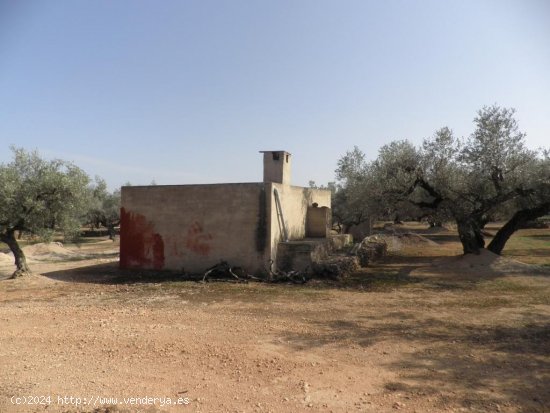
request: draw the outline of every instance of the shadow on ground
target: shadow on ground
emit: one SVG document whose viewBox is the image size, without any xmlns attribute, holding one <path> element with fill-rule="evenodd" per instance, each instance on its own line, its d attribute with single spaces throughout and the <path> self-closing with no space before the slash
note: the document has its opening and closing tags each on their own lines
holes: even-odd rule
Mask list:
<svg viewBox="0 0 550 413">
<path fill-rule="evenodd" d="M 47 272 L 42 275 L 49 278 L 60 281 L 69 282 L 94 283 L 103 284 L 124 284 L 147 283 L 157 283 L 179 281 L 197 281 L 201 279 L 201 276 L 195 276 L 173 272 L 161 271 L 125 270 L 119 268 L 119 262 L 105 263 L 62 270 Z"/>
<path fill-rule="evenodd" d="M 42 274 L 51 279 L 66 282 L 107 284 L 126 284 L 149 283 L 178 282 L 190 281 L 195 282 L 202 280 L 203 274 L 185 274 L 167 271 L 126 270 L 118 268 L 118 262 L 113 262 L 47 272 Z M 318 290 L 329 289 L 348 289 L 362 292 L 391 290 L 420 282 L 421 278 L 409 276 L 410 272 L 426 263 L 426 258 L 411 260 L 418 263 L 407 265 L 390 263 L 378 264 L 355 273 L 343 279 L 335 280 L 314 277 L 301 287 Z M 214 279 L 210 281 L 217 282 L 223 281 L 234 283 L 233 279 Z M 278 283 L 273 285 L 285 285 L 285 283 Z"/>
<path fill-rule="evenodd" d="M 418 319 L 404 312 L 392 312 L 378 318 L 369 317 L 368 323 L 337 319 L 315 323 L 315 333 L 290 333 L 284 338 L 296 352 L 326 346 L 343 347 L 357 345 L 368 348 L 380 343 L 409 342 L 414 351 L 401 353 L 386 365 L 393 371 L 398 372 L 399 381 L 387 382 L 385 387 L 388 392 L 408 393 L 411 398 L 418 396 L 432 396 L 442 411 L 450 407 L 457 407 L 485 411 L 500 411 L 498 406 L 521 406 L 522 411 L 537 412 L 547 412 L 550 404 L 550 324 L 547 318 L 532 316 L 515 326 L 502 325 L 488 326 L 466 325 L 432 318 Z M 393 348 L 388 343 L 388 352 Z"/>
<path fill-rule="evenodd" d="M 481 283 L 501 277 L 506 274 L 495 272 L 480 275 L 477 271 L 450 272 L 440 271 L 436 268 L 432 271 L 431 265 L 439 256 L 404 257 L 400 256 L 390 256 L 382 262 L 372 264 L 342 279 L 330 279 L 313 277 L 302 287 L 318 290 L 351 290 L 359 292 L 383 292 L 418 287 L 442 291 L 471 290 Z M 164 271 L 120 269 L 117 262 L 105 263 L 47 272 L 42 275 L 52 279 L 65 282 L 108 284 L 125 284 L 197 281 L 202 280 L 203 275 Z M 216 282 L 224 281 L 234 283 L 233 279 L 210 280 Z"/>
</svg>

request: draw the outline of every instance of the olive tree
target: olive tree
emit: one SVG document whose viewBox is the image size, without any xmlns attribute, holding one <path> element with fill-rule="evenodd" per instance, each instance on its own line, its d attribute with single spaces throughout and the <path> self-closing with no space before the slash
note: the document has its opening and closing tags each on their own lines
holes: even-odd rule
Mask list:
<svg viewBox="0 0 550 413">
<path fill-rule="evenodd" d="M 350 227 L 368 221 L 372 214 L 372 209 L 373 205 L 368 195 L 368 190 L 373 187 L 367 183 L 369 176 L 367 169 L 368 165 L 365 159 L 365 155 L 357 146 L 352 151 L 348 151 L 338 162 L 338 166 L 336 170 L 336 180 L 335 189 L 333 193 L 332 206 L 333 219 L 336 224 L 340 226 L 342 232 L 347 233 Z"/>
<path fill-rule="evenodd" d="M 505 207 L 514 214 L 517 222 L 504 225 L 488 248 L 499 254 L 507 239 L 527 217 L 541 216 L 548 212 L 550 175 L 548 171 L 548 157 L 543 159 L 537 152 L 527 149 L 525 145 L 525 134 L 520 131 L 512 109 L 501 108 L 495 105 L 482 108 L 474 120 L 476 128 L 468 139 L 462 140 L 455 137 L 449 127 L 441 128 L 418 149 L 406 141 L 394 142 L 381 148 L 379 155 L 370 168 L 374 180 L 380 184 L 380 202 L 392 205 L 405 201 L 424 209 L 452 219 L 456 222 L 464 253 L 476 253 L 485 246 L 482 230 L 494 214 Z"/>
<path fill-rule="evenodd" d="M 344 233 L 351 226 L 375 219 L 391 219 L 397 222 L 402 218 L 416 219 L 430 215 L 420 207 L 409 201 L 403 193 L 410 184 L 409 180 L 410 174 L 408 165 L 416 165 L 418 161 L 418 155 L 415 148 L 407 141 L 397 141 L 381 148 L 378 159 L 373 162 L 368 162 L 364 153 L 357 147 L 345 154 L 338 162 L 338 167 L 336 171 L 337 189 L 333 197 L 333 217 L 343 224 Z M 404 172 L 390 165 L 396 162 L 400 164 Z"/>
<path fill-rule="evenodd" d="M 20 276 L 30 272 L 25 256 L 15 236 L 16 231 L 21 231 L 47 238 L 51 236 L 55 230 L 60 230 L 66 235 L 71 235 L 77 233 L 80 227 L 81 219 L 85 212 L 89 196 L 88 186 L 89 178 L 81 169 L 71 163 L 60 160 L 46 160 L 40 157 L 36 151 L 28 152 L 23 149 L 12 147 L 13 155 L 13 161 L 6 164 L 0 164 L 0 240 L 8 245 L 14 256 L 16 269 L 12 277 Z"/>
<path fill-rule="evenodd" d="M 120 224 L 120 208 L 121 196 L 120 189 L 117 189 L 112 192 L 109 192 L 106 181 L 99 177 L 95 177 L 95 183 L 91 190 L 91 198 L 88 211 L 86 215 L 86 223 L 93 228 L 99 228 L 102 226 L 108 230 L 109 238 L 114 240 L 115 231 L 115 227 Z"/>
</svg>

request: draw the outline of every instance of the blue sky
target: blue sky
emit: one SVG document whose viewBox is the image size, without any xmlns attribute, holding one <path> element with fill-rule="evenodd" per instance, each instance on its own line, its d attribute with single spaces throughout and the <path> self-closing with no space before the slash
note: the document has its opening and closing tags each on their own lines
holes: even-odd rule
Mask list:
<svg viewBox="0 0 550 413">
<path fill-rule="evenodd" d="M 356 144 L 373 159 L 381 145 L 404 137 L 418 144 L 442 125 L 451 127 L 458 136 L 467 136 L 473 129 L 472 121 L 479 107 L 495 103 L 517 109 L 517 117 L 531 147 L 550 146 L 550 2 L 545 0 L 489 1 L 325 1 L 321 0 L 265 1 L 144 1 L 140 0 L 34 1 L 0 0 L 0 162 L 10 160 L 9 144 L 39 150 L 45 157 L 70 159 L 92 175 L 101 175 L 113 188 L 127 181 L 146 185 L 154 179 L 159 184 L 260 181 L 262 176 L 262 161 L 258 150 L 285 149 L 293 154 L 293 184 L 304 185 L 311 179 L 323 184 L 333 179 L 337 159 Z"/>
</svg>

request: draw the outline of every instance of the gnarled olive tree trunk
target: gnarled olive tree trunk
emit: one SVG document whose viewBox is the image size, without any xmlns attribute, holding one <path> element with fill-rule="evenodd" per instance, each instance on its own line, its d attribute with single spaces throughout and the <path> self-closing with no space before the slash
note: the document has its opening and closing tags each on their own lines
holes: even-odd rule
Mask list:
<svg viewBox="0 0 550 413">
<path fill-rule="evenodd" d="M 0 234 L 0 240 L 8 245 L 15 258 L 16 271 L 13 274 L 11 278 L 16 278 L 25 275 L 30 274 L 30 270 L 27 264 L 26 259 L 24 253 L 20 247 L 15 236 L 15 230 L 7 230 L 4 234 Z"/>
<path fill-rule="evenodd" d="M 550 203 L 546 203 L 534 208 L 521 210 L 515 213 L 513 217 L 495 234 L 495 236 L 489 244 L 487 249 L 496 254 L 501 254 L 507 241 L 514 232 L 522 227 L 527 222 L 545 215 L 550 211 Z"/>
<path fill-rule="evenodd" d="M 458 231 L 459 237 L 463 247 L 464 254 L 474 253 L 475 254 L 479 254 L 480 249 L 483 249 L 485 245 L 485 241 L 481 232 L 483 226 L 474 218 L 464 218 L 466 219 L 457 220 Z"/>
</svg>

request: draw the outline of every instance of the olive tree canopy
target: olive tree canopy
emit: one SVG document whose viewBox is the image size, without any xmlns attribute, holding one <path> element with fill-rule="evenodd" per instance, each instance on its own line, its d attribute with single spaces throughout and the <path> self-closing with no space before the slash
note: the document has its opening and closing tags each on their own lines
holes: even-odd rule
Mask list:
<svg viewBox="0 0 550 413">
<path fill-rule="evenodd" d="M 95 183 L 91 189 L 91 197 L 86 217 L 86 224 L 96 229 L 102 226 L 107 228 L 110 239 L 114 240 L 115 232 L 115 227 L 120 224 L 120 213 L 121 193 L 119 188 L 109 193 L 106 182 L 101 178 L 96 176 Z"/>
<path fill-rule="evenodd" d="M 486 224 L 498 214 L 508 221 L 496 235 L 488 248 L 495 253 L 500 253 L 510 235 L 528 219 L 533 219 L 550 212 L 550 161 L 547 154 L 528 149 L 525 145 L 525 134 L 520 131 L 512 109 L 501 108 L 495 105 L 481 108 L 474 120 L 475 130 L 468 139 L 462 140 L 455 137 L 448 127 L 440 128 L 431 138 L 425 140 L 419 148 L 406 141 L 395 141 L 381 148 L 377 159 L 363 168 L 363 182 L 370 182 L 370 187 L 363 186 L 362 193 L 388 208 L 395 208 L 405 202 L 456 222 L 464 253 L 475 253 L 486 246 L 482 230 Z"/>
<path fill-rule="evenodd" d="M 13 253 L 17 269 L 14 274 L 15 277 L 29 272 L 24 253 L 19 246 L 15 235 L 15 231 L 23 231 L 46 238 L 52 235 L 54 230 L 61 230 L 67 235 L 74 234 L 79 230 L 82 217 L 86 210 L 86 206 L 89 195 L 88 185 L 89 179 L 85 172 L 73 164 L 60 160 L 43 160 L 36 151 L 28 152 L 23 149 L 12 147 L 14 158 L 12 162 L 5 164 L 0 164 L 0 241 L 5 242 Z"/>
</svg>

